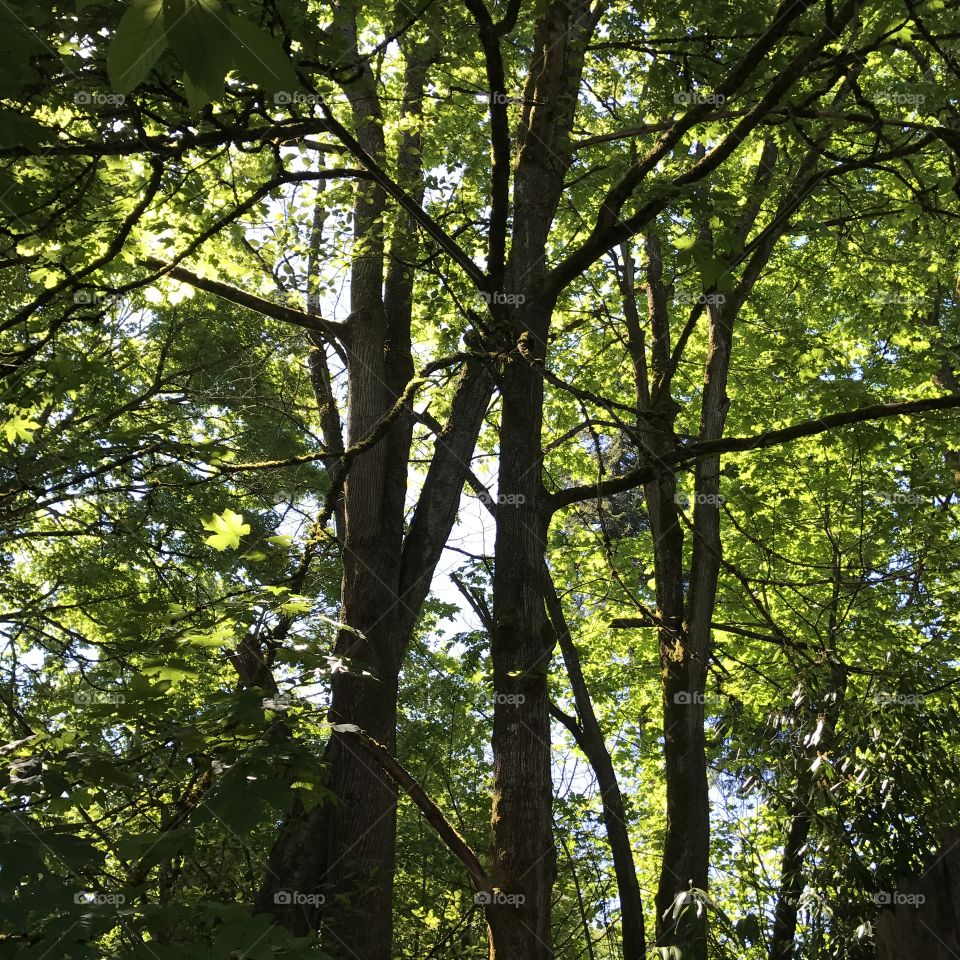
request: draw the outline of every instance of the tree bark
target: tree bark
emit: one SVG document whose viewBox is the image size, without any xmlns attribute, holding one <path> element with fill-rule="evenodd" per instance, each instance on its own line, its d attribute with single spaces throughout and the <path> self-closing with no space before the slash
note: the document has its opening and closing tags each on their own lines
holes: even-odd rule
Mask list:
<svg viewBox="0 0 960 960">
<path fill-rule="evenodd" d="M 562 193 L 564 177 L 570 161 L 569 135 L 586 45 L 600 12 L 583 0 L 553 0 L 537 24 L 531 68 L 524 93 L 514 180 L 514 214 L 511 253 L 505 274 L 508 292 L 521 298 L 514 309 L 491 309 L 496 328 L 506 334 L 509 352 L 501 380 L 500 464 L 496 526 L 491 654 L 495 695 L 493 729 L 492 877 L 504 900 L 486 905 L 493 960 L 551 960 L 551 898 L 557 863 L 552 831 L 551 735 L 547 678 L 554 641 L 545 612 L 542 575 L 549 517 L 542 480 L 543 367 L 554 300 L 535 293 L 546 269 L 547 240 Z M 489 77 L 496 77 L 499 51 L 486 29 L 485 49 Z M 493 118 L 495 156 L 506 153 L 505 131 Z M 503 248 L 499 238 L 491 237 L 491 252 Z M 498 271 L 494 262 L 490 282 L 496 283 Z M 505 216 L 495 220 L 506 229 Z"/>
<path fill-rule="evenodd" d="M 600 791 L 604 823 L 613 861 L 619 901 L 623 960 L 643 960 L 646 954 L 643 903 L 629 835 L 623 798 L 614 766 L 581 669 L 579 655 L 570 633 L 561 602 L 548 571 L 544 570 L 546 605 L 570 681 L 580 725 L 575 735 L 577 743 L 585 754 L 594 771 Z"/>
</svg>

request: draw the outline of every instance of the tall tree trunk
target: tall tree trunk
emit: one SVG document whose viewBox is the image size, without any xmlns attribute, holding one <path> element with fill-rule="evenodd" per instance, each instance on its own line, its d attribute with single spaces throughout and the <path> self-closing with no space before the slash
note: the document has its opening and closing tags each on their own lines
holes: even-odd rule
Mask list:
<svg viewBox="0 0 960 960">
<path fill-rule="evenodd" d="M 702 750 L 702 702 L 689 693 L 696 679 L 683 624 L 684 593 L 683 532 L 678 516 L 676 472 L 668 467 L 643 487 L 653 540 L 657 635 L 661 671 L 667 800 L 667 825 L 660 882 L 656 897 L 658 945 L 675 945 L 683 941 L 679 924 L 670 921 L 677 899 L 693 884 L 701 887 L 706 883 L 697 842 L 700 818 L 699 791 L 693 784 L 699 766 L 694 757 L 699 742 Z M 652 234 L 645 239 L 647 311 L 651 332 L 649 373 L 633 292 L 632 259 L 625 249 L 623 286 L 638 405 L 637 432 L 646 456 L 651 463 L 669 463 L 675 451 L 674 424 L 679 407 L 670 395 L 671 342 L 666 290 L 663 283 L 661 249 L 658 241 Z"/>
<path fill-rule="evenodd" d="M 768 960 L 792 960 L 795 954 L 795 941 L 801 895 L 805 884 L 804 869 L 808 842 L 813 823 L 813 806 L 815 802 L 816 775 L 810 771 L 816 755 L 832 753 L 836 739 L 836 729 L 846 694 L 848 677 L 847 667 L 836 657 L 835 646 L 841 596 L 840 562 L 835 557 L 834 570 L 834 592 L 830 613 L 829 645 L 820 646 L 819 661 L 830 666 L 822 698 L 822 727 L 818 740 L 807 743 L 807 756 L 802 757 L 796 785 L 788 807 L 788 827 L 782 856 L 779 888 L 774 909 L 774 919 Z"/>
<path fill-rule="evenodd" d="M 517 352 L 511 359 L 503 376 L 495 568 L 493 581 L 494 631 L 491 642 L 495 699 L 492 742 L 494 788 L 492 814 L 493 850 L 492 879 L 506 899 L 487 908 L 492 940 L 491 957 L 501 960 L 548 960 L 552 957 L 550 924 L 552 885 L 555 877 L 556 857 L 552 834 L 551 738 L 547 676 L 553 640 L 545 615 L 540 576 L 546 547 L 546 521 L 542 512 L 541 429 L 543 382 L 530 357 Z M 550 308 L 539 304 L 525 311 L 527 327 L 535 330 L 542 345 Z"/>
<path fill-rule="evenodd" d="M 577 743 L 585 754 L 596 776 L 600 794 L 605 828 L 612 856 L 619 900 L 623 960 L 644 960 L 646 949 L 642 896 L 630 841 L 623 799 L 615 769 L 582 671 L 578 652 L 572 638 L 562 605 L 549 574 L 545 569 L 545 597 L 547 609 L 559 644 L 573 693 L 580 726 L 573 732 Z"/>
<path fill-rule="evenodd" d="M 780 883 L 774 914 L 774 920 L 769 955 L 770 960 L 791 960 L 794 953 L 794 941 L 799 910 L 799 899 L 803 889 L 803 866 L 804 854 L 811 827 L 811 814 L 802 801 L 791 806 L 789 824 L 781 862 Z"/>
<path fill-rule="evenodd" d="M 699 460 L 695 472 L 695 492 L 691 571 L 681 651 L 667 657 L 664 691 L 665 728 L 668 748 L 665 752 L 668 822 L 663 865 L 658 893 L 662 943 L 685 946 L 693 958 L 706 958 L 707 909 L 688 901 L 681 912 L 676 909 L 687 885 L 706 891 L 709 865 L 709 804 L 704 731 L 704 708 L 707 668 L 711 654 L 711 628 L 720 564 L 719 485 L 719 455 Z M 726 389 L 733 325 L 721 302 L 708 304 L 708 350 L 699 438 L 707 441 L 722 436 L 728 404 Z"/>
<path fill-rule="evenodd" d="M 542 479 L 543 375 L 554 297 L 537 295 L 537 286 L 546 271 L 547 242 L 570 161 L 569 135 L 586 45 L 600 13 L 583 0 L 555 0 L 545 10 L 535 31 L 533 58 L 524 94 L 514 178 L 514 221 L 509 261 L 505 273 L 510 293 L 523 298 L 515 309 L 491 309 L 497 330 L 505 332 L 509 351 L 501 382 L 500 457 L 493 588 L 494 627 L 491 646 L 495 698 L 492 743 L 494 770 L 492 821 L 492 877 L 504 900 L 489 904 L 486 912 L 491 934 L 491 958 L 498 960 L 551 960 L 551 893 L 557 865 L 552 830 L 551 736 L 547 676 L 554 640 L 545 612 L 542 575 L 549 519 Z M 502 75 L 498 45 L 482 11 L 477 8 L 491 85 Z M 494 154 L 501 159 L 507 151 L 506 130 L 491 107 Z M 497 282 L 497 253 L 505 247 L 500 238 L 491 236 L 492 282 Z M 506 217 L 497 216 L 497 226 L 506 230 Z"/>
<path fill-rule="evenodd" d="M 331 684 L 330 721 L 357 725 L 392 751 L 395 740 L 400 639 L 397 600 L 399 586 L 407 464 L 413 418 L 407 410 L 394 421 L 379 442 L 354 459 L 344 483 L 341 606 L 340 618 L 347 627 L 339 631 L 334 651 L 349 667 L 334 674 Z M 259 901 L 284 899 L 280 887 L 294 881 L 302 886 L 286 893 L 322 894 L 333 908 L 323 911 L 325 949 L 334 957 L 389 960 L 392 949 L 392 887 L 395 851 L 396 787 L 392 781 L 363 759 L 348 737 L 333 731 L 324 758 L 330 774 L 327 786 L 337 800 L 306 817 L 298 810 L 270 858 L 268 879 Z M 409 339 L 410 283 L 393 283 L 400 301 L 387 308 L 384 301 L 385 216 L 386 198 L 383 188 L 368 181 L 357 184 L 348 344 L 348 448 L 365 439 L 394 404 L 413 373 Z M 352 109 L 357 140 L 368 155 L 382 162 L 386 152 L 380 107 L 370 66 L 365 63 L 344 87 Z M 315 927 L 318 913 L 276 902 L 272 911 L 296 933 Z M 334 27 L 348 49 L 356 49 L 356 11 L 348 2 L 337 9 Z"/>
<path fill-rule="evenodd" d="M 335 653 L 349 662 L 347 669 L 332 676 L 329 718 L 333 723 L 355 725 L 393 754 L 396 738 L 398 680 L 403 657 L 456 513 L 460 493 L 494 385 L 482 362 L 467 361 L 457 385 L 448 420 L 437 439 L 434 456 L 406 537 L 404 531 L 408 465 L 413 419 L 409 410 L 397 417 L 380 441 L 353 461 L 344 486 L 341 530 L 343 566 L 340 619 L 348 626 L 338 634 Z M 333 731 L 324 756 L 335 804 L 293 811 L 271 851 L 266 879 L 256 905 L 299 934 L 317 928 L 322 918 L 324 947 L 332 957 L 388 960 L 392 951 L 392 888 L 396 854 L 396 785 L 361 751 L 354 736 Z M 366 184 L 359 188 L 354 217 L 355 253 L 351 279 L 352 310 L 347 348 L 349 386 L 348 447 L 364 439 L 393 405 L 413 376 L 410 327 L 415 263 L 419 243 L 414 223 L 401 213 L 392 232 L 385 277 L 382 223 L 386 201 L 381 188 Z M 382 160 L 385 148 L 372 79 L 366 67 L 348 89 L 359 144 L 372 159 Z M 416 118 L 421 108 L 426 72 L 436 51 L 432 41 L 411 42 L 403 48 L 407 59 L 403 112 Z M 415 122 L 400 134 L 397 146 L 397 181 L 418 205 L 423 195 L 419 127 Z M 279 893 L 323 893 L 326 908 L 305 910 Z M 348 8 L 341 8 L 340 27 L 349 43 L 355 43 L 355 28 Z"/>
</svg>

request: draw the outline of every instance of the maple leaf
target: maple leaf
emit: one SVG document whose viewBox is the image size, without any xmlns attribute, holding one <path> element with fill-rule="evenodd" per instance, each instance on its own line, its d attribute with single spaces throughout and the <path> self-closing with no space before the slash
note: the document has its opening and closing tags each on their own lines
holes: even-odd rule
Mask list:
<svg viewBox="0 0 960 960">
<path fill-rule="evenodd" d="M 219 515 L 215 514 L 208 520 L 201 521 L 204 529 L 212 531 L 212 535 L 206 538 L 205 543 L 219 551 L 239 548 L 241 537 L 249 533 L 251 528 L 248 523 L 243 522 L 243 515 L 235 512 L 228 508 Z"/>
</svg>

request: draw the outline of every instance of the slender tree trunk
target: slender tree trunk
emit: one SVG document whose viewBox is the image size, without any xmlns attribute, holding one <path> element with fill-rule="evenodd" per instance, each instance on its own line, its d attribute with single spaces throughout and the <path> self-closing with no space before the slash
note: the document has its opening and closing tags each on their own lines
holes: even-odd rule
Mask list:
<svg viewBox="0 0 960 960">
<path fill-rule="evenodd" d="M 781 864 L 779 889 L 774 910 L 774 919 L 769 954 L 770 960 L 793 960 L 799 910 L 799 901 L 805 884 L 804 869 L 808 842 L 813 823 L 812 806 L 815 802 L 814 790 L 816 777 L 809 769 L 817 753 L 831 753 L 836 737 L 836 728 L 846 693 L 847 683 L 847 670 L 845 665 L 836 660 L 831 649 L 821 649 L 821 659 L 829 664 L 829 676 L 823 698 L 823 727 L 819 740 L 808 747 L 808 756 L 803 759 L 796 786 L 788 810 L 789 817 Z M 839 567 L 835 565 L 835 591 L 830 616 L 831 647 L 838 614 L 838 602 L 841 597 Z"/>
<path fill-rule="evenodd" d="M 711 628 L 720 564 L 719 487 L 720 456 L 700 459 L 695 470 L 695 501 L 693 505 L 693 537 L 690 582 L 680 659 L 668 655 L 664 692 L 665 727 L 669 749 L 665 753 L 668 808 L 668 824 L 663 867 L 658 895 L 662 942 L 689 947 L 693 958 L 706 958 L 707 910 L 688 902 L 680 915 L 676 908 L 687 884 L 705 891 L 708 879 L 710 823 L 704 728 L 704 708 L 707 668 L 711 654 Z M 721 437 L 728 407 L 726 387 L 733 327 L 722 303 L 708 305 L 708 357 L 706 366 L 700 433 L 702 441 Z"/>
<path fill-rule="evenodd" d="M 627 824 L 623 799 L 615 769 L 583 675 L 578 652 L 571 636 L 561 603 L 548 572 L 545 570 L 545 596 L 547 609 L 557 637 L 573 693 L 580 725 L 574 735 L 595 773 L 600 793 L 605 827 L 613 861 L 619 899 L 623 960 L 643 960 L 646 952 L 643 905 Z"/>
<path fill-rule="evenodd" d="M 703 888 L 707 882 L 703 834 L 706 779 L 703 763 L 703 698 L 692 695 L 696 689 L 702 690 L 702 682 L 692 657 L 683 619 L 684 603 L 683 531 L 679 521 L 675 470 L 667 468 L 644 488 L 653 542 L 657 632 L 662 690 L 667 819 L 661 874 L 656 897 L 657 943 L 665 947 L 687 942 L 689 912 L 675 922 L 672 915 L 678 900 L 692 886 Z M 649 373 L 638 318 L 627 311 L 639 413 L 636 429 L 649 461 L 667 463 L 675 451 L 674 423 L 679 408 L 670 395 L 670 329 L 659 242 L 651 234 L 644 243 L 647 259 L 647 311 L 651 332 Z M 632 303 L 632 268 L 627 265 L 625 257 L 628 301 Z"/>
<path fill-rule="evenodd" d="M 799 908 L 799 899 L 804 886 L 803 871 L 804 853 L 811 827 L 810 813 L 801 803 L 791 806 L 789 824 L 782 859 L 780 877 L 780 887 L 774 913 L 774 921 L 769 954 L 770 960 L 792 960 Z"/>
</svg>

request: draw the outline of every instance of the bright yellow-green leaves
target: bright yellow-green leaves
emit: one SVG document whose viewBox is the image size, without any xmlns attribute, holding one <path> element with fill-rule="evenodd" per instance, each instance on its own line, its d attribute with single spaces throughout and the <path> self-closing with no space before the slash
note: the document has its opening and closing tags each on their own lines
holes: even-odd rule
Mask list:
<svg viewBox="0 0 960 960">
<path fill-rule="evenodd" d="M 39 429 L 41 425 L 30 418 L 30 410 L 8 410 L 8 416 L 1 426 L 7 444 L 13 444 L 20 440 L 30 443 L 33 439 L 34 432 Z"/>
<path fill-rule="evenodd" d="M 243 520 L 243 515 L 235 512 L 228 508 L 221 514 L 215 514 L 208 520 L 203 520 L 203 528 L 213 533 L 204 542 L 220 552 L 229 549 L 235 550 L 240 546 L 241 538 L 250 532 L 250 525 Z"/>
</svg>

